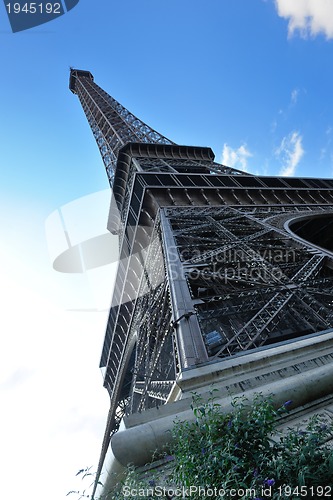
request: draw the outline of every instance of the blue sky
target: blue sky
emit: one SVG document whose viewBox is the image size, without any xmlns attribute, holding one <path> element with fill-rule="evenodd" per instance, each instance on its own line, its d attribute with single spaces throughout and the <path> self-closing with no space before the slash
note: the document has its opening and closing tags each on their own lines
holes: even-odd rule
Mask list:
<svg viewBox="0 0 333 500">
<path fill-rule="evenodd" d="M 77 199 L 75 211 L 80 226 L 89 212 L 94 214 L 97 226 L 107 220 L 107 203 L 91 203 L 85 196 L 109 188 L 98 151 L 77 98 L 68 91 L 69 66 L 92 71 L 97 83 L 148 124 L 179 144 L 210 146 L 214 149 L 217 161 L 261 175 L 286 175 L 331 177 L 333 172 L 333 8 L 330 0 L 208 0 L 121 0 L 80 0 L 78 5 L 59 19 L 24 32 L 11 33 L 4 6 L 0 3 L 0 103 L 1 228 L 2 338 L 0 388 L 3 408 L 1 436 L 3 456 L 0 469 L 6 480 L 1 486 L 2 497 L 59 500 L 75 485 L 74 474 L 78 468 L 97 463 L 108 403 L 98 368 L 113 272 L 109 267 L 89 274 L 72 275 L 55 272 L 49 255 L 50 235 L 44 231 L 49 215 Z M 79 312 L 83 309 L 96 309 L 100 312 Z"/>
</svg>

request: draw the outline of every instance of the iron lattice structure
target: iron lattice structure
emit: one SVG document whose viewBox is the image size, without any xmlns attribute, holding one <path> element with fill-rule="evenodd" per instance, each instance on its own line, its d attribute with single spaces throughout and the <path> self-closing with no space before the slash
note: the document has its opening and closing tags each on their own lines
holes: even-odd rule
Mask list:
<svg viewBox="0 0 333 500">
<path fill-rule="evenodd" d="M 172 142 L 154 130 L 136 117 L 94 82 L 93 76 L 90 72 L 71 69 L 70 88 L 72 92 L 78 95 L 80 101 L 89 123 L 100 151 L 105 167 L 111 187 L 113 184 L 118 153 L 121 147 L 130 142 L 143 142 L 165 144 L 172 144 Z"/>
<path fill-rule="evenodd" d="M 182 372 L 204 363 L 216 362 L 226 357 L 243 355 L 250 349 L 266 349 L 273 344 L 320 332 L 333 327 L 333 265 L 331 252 L 333 245 L 333 181 L 329 179 L 264 177 L 251 175 L 216 163 L 211 149 L 176 145 L 141 122 L 95 84 L 91 72 L 71 70 L 70 89 L 78 95 L 100 149 L 112 187 L 117 210 L 110 213 L 109 230 L 119 235 L 120 259 L 100 365 L 104 372 L 104 384 L 110 394 L 111 405 L 101 459 L 100 468 L 112 434 L 117 430 L 124 412 L 133 413 L 163 404 L 177 398 L 176 381 Z"/>
</svg>

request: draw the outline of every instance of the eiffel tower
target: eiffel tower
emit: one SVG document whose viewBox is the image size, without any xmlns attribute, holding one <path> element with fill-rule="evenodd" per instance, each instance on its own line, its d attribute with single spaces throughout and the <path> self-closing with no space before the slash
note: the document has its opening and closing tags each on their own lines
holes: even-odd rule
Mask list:
<svg viewBox="0 0 333 500">
<path fill-rule="evenodd" d="M 333 181 L 329 179 L 272 177 L 253 175 L 216 163 L 211 148 L 178 145 L 157 132 L 137 118 L 96 84 L 90 71 L 70 69 L 70 90 L 78 96 L 100 151 L 112 191 L 114 204 L 109 216 L 108 229 L 119 237 L 120 259 L 100 364 L 104 374 L 104 385 L 110 394 L 110 408 L 98 471 L 99 478 L 111 445 L 116 461 L 124 463 L 117 440 L 127 433 L 136 439 L 133 429 L 150 422 L 166 426 L 174 412 L 187 412 L 190 391 L 218 382 L 222 393 L 271 388 L 278 400 L 285 388 L 292 390 L 297 408 L 330 398 L 333 388 L 327 377 L 331 372 L 333 353 L 333 253 Z M 149 453 L 134 450 L 136 446 L 130 439 L 128 446 L 134 463 L 142 464 L 149 459 Z M 299 388 L 304 386 L 299 374 L 308 381 L 306 396 Z M 129 430 L 117 432 L 122 421 Z"/>
</svg>

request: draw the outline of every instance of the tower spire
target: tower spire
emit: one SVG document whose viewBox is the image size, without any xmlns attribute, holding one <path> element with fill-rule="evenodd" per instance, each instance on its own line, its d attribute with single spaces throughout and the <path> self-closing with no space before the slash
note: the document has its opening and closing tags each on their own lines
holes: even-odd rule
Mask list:
<svg viewBox="0 0 333 500">
<path fill-rule="evenodd" d="M 94 82 L 94 76 L 88 71 L 80 70 L 71 68 L 70 73 L 70 90 L 79 97 L 81 104 L 86 115 L 101 154 L 111 187 L 113 186 L 115 169 L 119 150 L 129 142 L 135 142 L 161 144 L 165 144 L 170 145 L 174 143 L 147 125 L 129 111 Z"/>
</svg>

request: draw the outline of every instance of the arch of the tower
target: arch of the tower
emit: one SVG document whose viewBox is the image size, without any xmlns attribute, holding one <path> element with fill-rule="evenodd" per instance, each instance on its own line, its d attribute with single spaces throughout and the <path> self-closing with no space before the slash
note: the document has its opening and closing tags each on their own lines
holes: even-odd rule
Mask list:
<svg viewBox="0 0 333 500">
<path fill-rule="evenodd" d="M 289 229 L 299 237 L 308 242 L 320 248 L 330 252 L 333 252 L 333 216 L 331 212 L 324 214 L 318 214 L 310 216 L 305 216 L 294 219 L 288 223 Z M 332 254 L 333 259 L 333 253 Z"/>
</svg>

